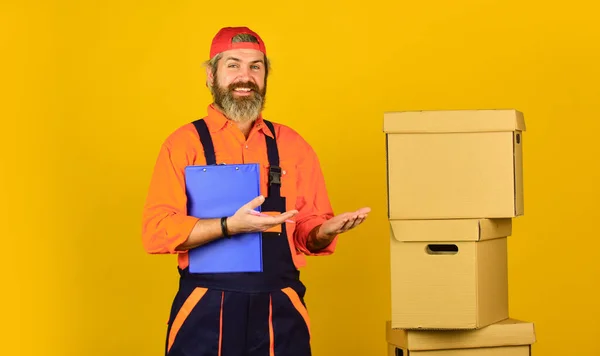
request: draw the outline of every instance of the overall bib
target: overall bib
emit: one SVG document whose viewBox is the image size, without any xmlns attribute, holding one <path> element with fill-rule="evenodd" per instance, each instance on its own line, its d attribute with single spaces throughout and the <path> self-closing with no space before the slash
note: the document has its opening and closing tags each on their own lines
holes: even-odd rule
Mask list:
<svg viewBox="0 0 600 356">
<path fill-rule="evenodd" d="M 310 324 L 304 300 L 305 287 L 299 278 L 299 272 L 293 264 L 285 223 L 272 232 L 263 232 L 262 246 L 263 254 L 263 272 L 247 273 L 192 274 L 188 268 L 180 269 L 179 289 L 174 299 L 168 323 L 165 355 L 170 356 L 310 356 Z M 286 211 L 286 198 L 281 196 L 281 186 L 278 147 L 275 139 L 265 135 L 269 165 L 268 195 L 261 207 L 262 212 L 282 213 Z M 204 149 L 207 165 L 216 165 L 214 148 L 210 134 L 204 120 L 193 121 Z M 275 138 L 275 132 L 272 122 L 264 121 Z"/>
</svg>

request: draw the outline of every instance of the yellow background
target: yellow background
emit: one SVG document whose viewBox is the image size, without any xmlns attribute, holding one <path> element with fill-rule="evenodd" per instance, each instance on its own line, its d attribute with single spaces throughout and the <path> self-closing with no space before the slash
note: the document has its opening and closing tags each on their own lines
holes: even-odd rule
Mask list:
<svg viewBox="0 0 600 356">
<path fill-rule="evenodd" d="M 201 62 L 207 58 L 211 38 L 221 26 L 248 25 L 263 35 L 274 67 L 269 85 L 267 118 L 295 127 L 314 147 L 320 156 L 335 211 L 342 212 L 368 204 L 374 211 L 363 227 L 343 236 L 335 256 L 311 259 L 303 273 L 314 333 L 314 355 L 386 355 L 384 327 L 390 312 L 383 112 L 392 110 L 514 107 L 525 112 L 528 129 L 524 137 L 525 216 L 516 219 L 509 252 L 511 316 L 535 322 L 538 340 L 533 355 L 599 355 L 599 288 L 598 236 L 599 202 L 599 47 L 598 5 L 580 0 L 552 4 L 547 1 L 413 1 L 409 2 L 285 1 L 111 1 L 3 1 L 0 7 L 2 150 L 2 304 L 2 354 L 10 355 L 85 356 L 162 354 L 167 316 L 177 282 L 174 256 L 146 256 L 140 242 L 140 215 L 151 171 L 160 143 L 173 129 L 203 115 L 210 99 Z"/>
</svg>

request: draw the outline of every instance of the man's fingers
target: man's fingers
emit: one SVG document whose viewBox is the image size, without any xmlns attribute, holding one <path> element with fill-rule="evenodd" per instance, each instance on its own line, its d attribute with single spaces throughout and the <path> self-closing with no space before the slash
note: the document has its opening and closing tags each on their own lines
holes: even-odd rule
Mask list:
<svg viewBox="0 0 600 356">
<path fill-rule="evenodd" d="M 356 211 L 356 214 L 363 215 L 365 215 L 371 212 L 371 208 L 367 207 L 364 207 Z"/>
<path fill-rule="evenodd" d="M 261 229 L 265 230 L 284 223 L 287 220 L 292 218 L 299 212 L 296 210 L 293 210 L 283 213 L 277 215 L 269 214 L 269 216 L 260 216 L 252 217 L 252 219 L 256 219 L 256 224 L 260 224 L 258 225 L 263 227 Z"/>
<path fill-rule="evenodd" d="M 350 229 L 351 229 L 355 227 L 360 224 L 361 219 L 359 218 L 357 218 L 349 228 Z"/>
<path fill-rule="evenodd" d="M 299 212 L 296 210 L 293 210 L 286 212 L 277 216 L 275 216 L 277 223 L 282 223 L 286 220 L 293 218 Z"/>
<path fill-rule="evenodd" d="M 285 212 L 281 214 L 282 216 L 291 217 L 296 216 L 294 215 L 298 214 L 298 210 L 291 210 L 286 212 Z"/>
<path fill-rule="evenodd" d="M 346 219 L 345 220 L 345 221 L 342 226 L 341 226 L 339 230 L 340 230 L 343 232 L 349 229 L 353 224 L 356 219 L 356 217 L 350 217 Z"/>
<path fill-rule="evenodd" d="M 349 227 L 350 229 L 355 227 L 355 226 L 359 225 L 362 220 L 363 219 L 359 216 L 356 216 L 356 217 L 353 221 L 352 225 Z"/>
<path fill-rule="evenodd" d="M 246 206 L 247 209 L 254 209 L 258 207 L 262 204 L 263 204 L 265 199 L 264 196 L 260 195 L 258 196 L 247 203 Z"/>
<path fill-rule="evenodd" d="M 351 218 L 342 228 L 343 231 L 346 231 L 351 229 L 359 225 L 366 219 L 366 215 L 359 215 Z"/>
<path fill-rule="evenodd" d="M 359 225 L 364 221 L 366 217 L 359 217 L 354 223 L 352 227 L 350 228 L 353 228 Z"/>
</svg>

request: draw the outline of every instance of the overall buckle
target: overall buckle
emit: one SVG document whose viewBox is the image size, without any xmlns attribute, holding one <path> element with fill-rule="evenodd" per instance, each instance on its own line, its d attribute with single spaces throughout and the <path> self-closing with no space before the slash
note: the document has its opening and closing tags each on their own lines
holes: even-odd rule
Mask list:
<svg viewBox="0 0 600 356">
<path fill-rule="evenodd" d="M 281 185 L 281 171 L 282 173 L 281 167 L 275 166 L 271 166 L 269 169 L 269 185 L 276 184 Z"/>
</svg>

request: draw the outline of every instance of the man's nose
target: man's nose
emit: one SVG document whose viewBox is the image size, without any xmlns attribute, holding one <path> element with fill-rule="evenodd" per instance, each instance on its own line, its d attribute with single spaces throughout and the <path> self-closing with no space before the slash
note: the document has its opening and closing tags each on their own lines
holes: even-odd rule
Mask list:
<svg viewBox="0 0 600 356">
<path fill-rule="evenodd" d="M 245 67 L 241 67 L 238 73 L 238 78 L 242 79 L 246 81 L 250 78 L 250 72 L 249 68 Z"/>
</svg>

